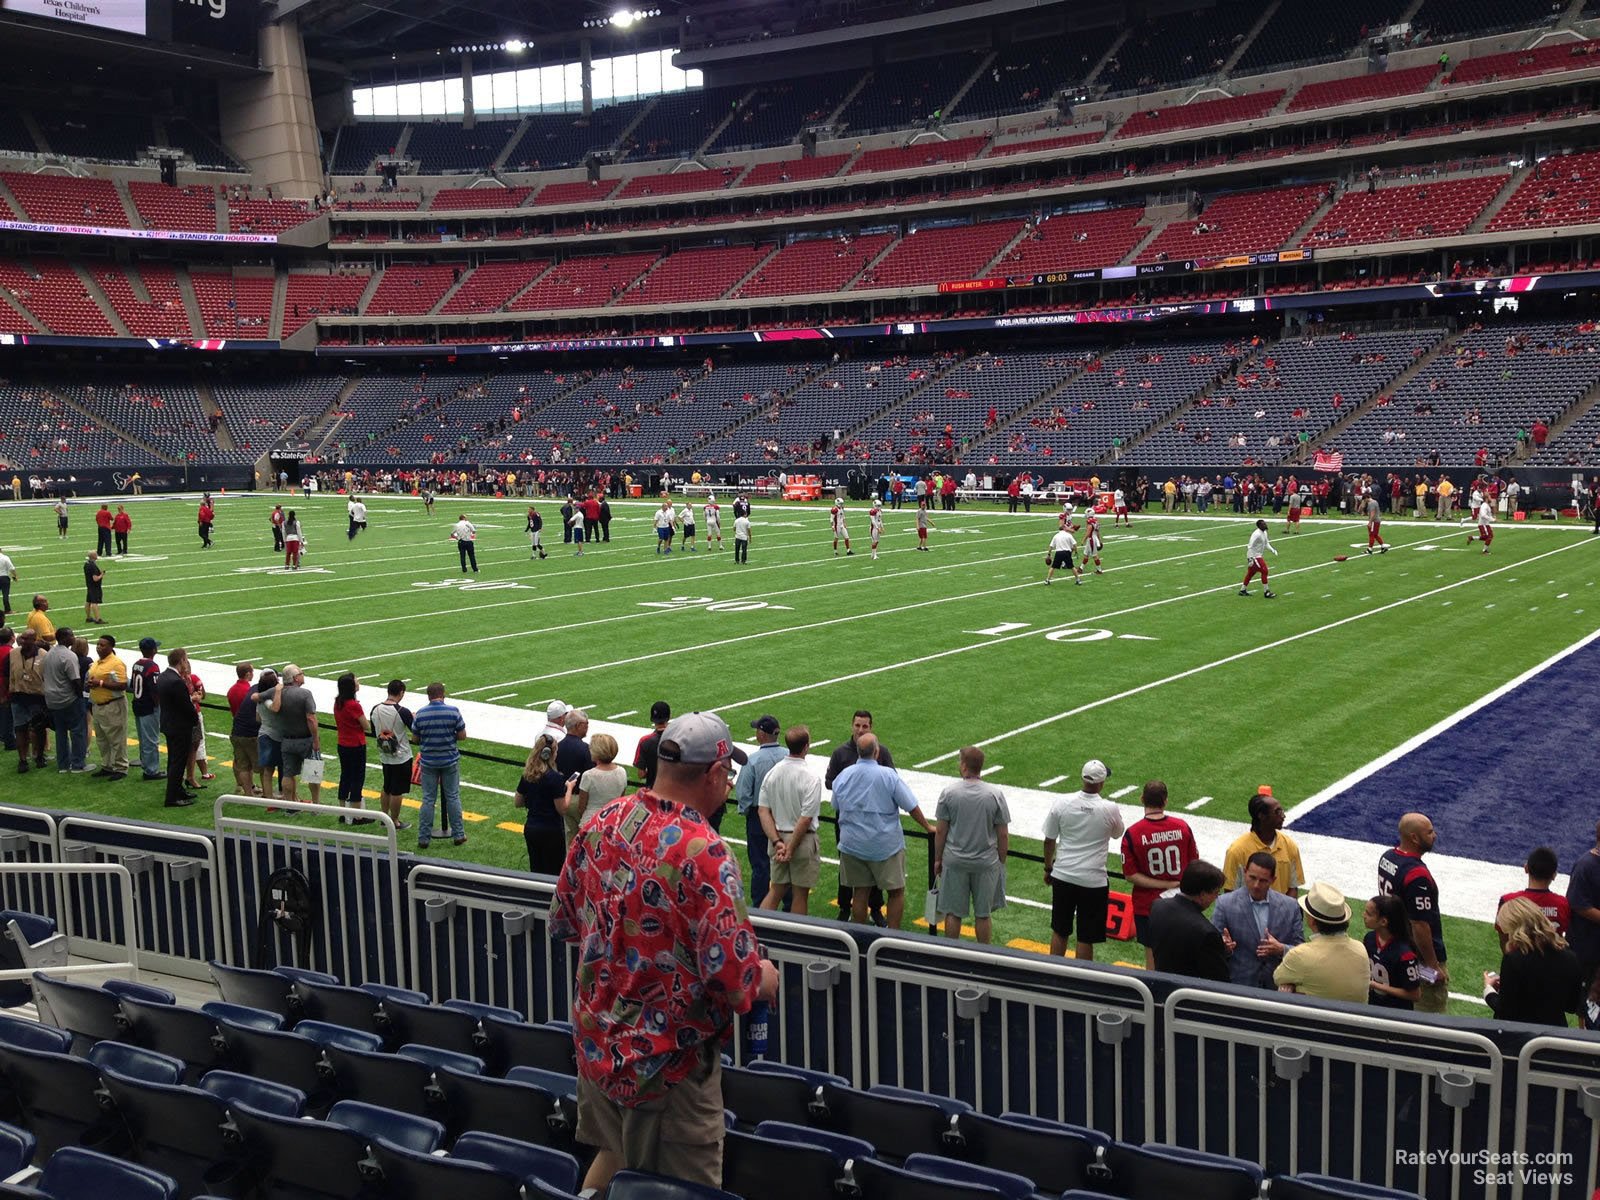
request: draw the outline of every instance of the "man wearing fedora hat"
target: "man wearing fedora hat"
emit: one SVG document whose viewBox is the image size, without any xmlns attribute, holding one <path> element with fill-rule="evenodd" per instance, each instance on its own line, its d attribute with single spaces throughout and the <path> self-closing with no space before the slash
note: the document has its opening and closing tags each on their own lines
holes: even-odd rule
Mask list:
<svg viewBox="0 0 1600 1200">
<path fill-rule="evenodd" d="M 690 712 L 668 723 L 659 742 L 657 786 L 620 797 L 587 817 L 559 876 L 550 923 L 551 936 L 579 946 L 573 1018 L 577 1053 L 577 1140 L 598 1150 L 583 1187 L 603 1192 L 618 1169 L 630 1168 L 720 1187 L 724 1126 L 720 1051 L 735 1018 L 760 1001 L 776 1001 L 779 974 L 763 956 L 747 915 L 738 865 L 709 820 L 727 801 L 732 764 L 747 762 L 720 717 Z"/>
<path fill-rule="evenodd" d="M 1273 975 L 1279 990 L 1319 998 L 1363 1004 L 1368 1000 L 1371 965 L 1363 945 L 1347 935 L 1352 913 L 1342 892 L 1327 882 L 1312 883 L 1299 902 L 1310 924 L 1311 935 L 1306 942 L 1291 949 Z"/>
</svg>

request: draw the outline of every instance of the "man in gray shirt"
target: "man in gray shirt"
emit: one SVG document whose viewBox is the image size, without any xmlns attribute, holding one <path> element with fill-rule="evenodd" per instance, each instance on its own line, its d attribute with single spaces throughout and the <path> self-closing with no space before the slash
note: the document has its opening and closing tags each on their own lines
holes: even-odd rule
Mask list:
<svg viewBox="0 0 1600 1200">
<path fill-rule="evenodd" d="M 289 803 L 298 802 L 297 783 L 306 759 L 318 756 L 318 729 L 314 696 L 304 685 L 305 675 L 295 664 L 288 664 L 262 713 L 269 712 L 276 715 L 275 724 L 282 733 L 282 798 Z M 319 798 L 314 787 L 306 802 L 315 804 Z"/>
<path fill-rule="evenodd" d="M 56 643 L 45 655 L 42 669 L 44 701 L 55 732 L 57 768 L 60 773 L 87 771 L 87 731 L 79 662 L 73 647 L 75 636 L 71 629 L 63 627 L 56 631 Z"/>
<path fill-rule="evenodd" d="M 740 814 L 746 820 L 747 851 L 750 868 L 750 903 L 759 906 L 768 894 L 770 882 L 769 844 L 762 827 L 757 802 L 762 782 L 769 771 L 785 757 L 783 748 L 777 741 L 781 725 L 774 716 L 767 714 L 750 723 L 755 733 L 757 748 L 741 771 L 735 785 L 734 797 Z"/>
<path fill-rule="evenodd" d="M 934 870 L 940 877 L 938 911 L 943 915 L 946 936 L 958 940 L 963 919 L 971 910 L 977 941 L 988 944 L 992 937 L 992 910 L 1004 903 L 1004 864 L 1008 851 L 1009 812 L 1002 792 L 980 779 L 986 755 L 980 747 L 968 746 L 959 751 L 960 781 L 945 788 L 937 800 L 934 854 Z"/>
</svg>

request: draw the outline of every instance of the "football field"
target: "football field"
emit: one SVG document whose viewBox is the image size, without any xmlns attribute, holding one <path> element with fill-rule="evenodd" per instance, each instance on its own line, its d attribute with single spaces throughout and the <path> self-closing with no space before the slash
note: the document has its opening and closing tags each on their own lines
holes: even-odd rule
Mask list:
<svg viewBox="0 0 1600 1200">
<path fill-rule="evenodd" d="M 748 565 L 733 562 L 728 496 L 722 497 L 727 546 L 657 555 L 649 501 L 617 503 L 609 543 L 563 546 L 557 504 L 541 500 L 549 559 L 530 561 L 522 501 L 441 497 L 431 517 L 414 497 L 369 496 L 369 529 L 347 540 L 344 497 L 293 498 L 308 540 L 302 569 L 289 574 L 272 550 L 269 496 L 219 496 L 214 548 L 200 549 L 193 498 L 129 500 L 132 554 L 106 568 L 104 615 L 130 663 L 140 636 L 188 647 L 216 702 L 240 659 L 277 667 L 291 661 L 322 682 L 350 669 L 366 687 L 400 676 L 415 690 L 438 678 L 464 706 L 475 757 L 463 764 L 472 838 L 460 849 L 435 841 L 439 856 L 513 867 L 527 864 L 510 795 L 520 763 L 552 697 L 583 708 L 630 753 L 653 701 L 720 712 L 741 739 L 759 714 L 811 726 L 814 750 L 825 757 L 864 707 L 928 811 L 962 744 L 986 749 L 986 777 L 1009 795 L 1015 848 L 1032 852 L 1050 795 L 1073 790 L 1084 759 L 1110 764 L 1108 792 L 1131 805 L 1145 779 L 1165 779 L 1175 811 L 1195 822 L 1202 853 L 1218 863 L 1258 786 L 1269 785 L 1288 809 L 1310 878 L 1332 878 L 1359 900 L 1375 890 L 1376 856 L 1400 811 L 1428 810 L 1441 832 L 1437 856 L 1455 991 L 1476 995 L 1479 971 L 1497 965 L 1492 898 L 1522 885 L 1521 857 L 1542 840 L 1556 846 L 1564 868 L 1590 840 L 1596 814 L 1579 806 L 1507 808 L 1559 785 L 1551 766 L 1592 778 L 1591 740 L 1565 729 L 1556 752 L 1516 727 L 1544 728 L 1538 689 L 1583 661 L 1600 623 L 1600 544 L 1581 525 L 1535 522 L 1502 525 L 1488 556 L 1453 522 L 1389 520 L 1389 554 L 1366 556 L 1364 523 L 1312 518 L 1291 535 L 1271 512 L 1273 601 L 1238 594 L 1250 521 L 1227 513 L 1136 516 L 1130 529 L 1103 524 L 1105 574 L 1041 585 L 1055 509 L 1013 514 L 985 503 L 934 515 L 929 554 L 917 552 L 914 511 L 887 512 L 878 560 L 868 550 L 865 504 L 849 506 L 854 556 L 833 555 L 826 506 L 757 504 Z M 0 507 L 0 546 L 18 565 L 11 624 L 20 625 L 34 591 L 49 595 L 56 624 L 81 625 L 84 554 L 94 546 L 93 502 L 76 503 L 64 542 L 46 505 Z M 160 785 L 33 772 L 22 777 L 0 764 L 0 795 L 12 801 L 162 820 Z M 1430 751 L 1471 766 L 1473 755 L 1451 749 L 1486 698 L 1509 747 L 1486 758 L 1520 793 L 1474 808 L 1430 770 L 1404 772 Z M 1048 941 L 1046 890 L 1036 865 L 1013 861 L 996 939 L 1027 945 Z M 448 530 L 462 513 L 478 525 L 478 574 L 462 574 Z M 225 711 L 207 710 L 216 795 L 230 779 Z M 920 913 L 926 852 L 915 842 L 908 916 Z M 1103 958 L 1143 960 L 1137 946 L 1112 942 Z M 198 826 L 212 822 L 205 803 L 175 814 Z M 723 831 L 742 838 L 743 822 L 730 814 Z"/>
</svg>

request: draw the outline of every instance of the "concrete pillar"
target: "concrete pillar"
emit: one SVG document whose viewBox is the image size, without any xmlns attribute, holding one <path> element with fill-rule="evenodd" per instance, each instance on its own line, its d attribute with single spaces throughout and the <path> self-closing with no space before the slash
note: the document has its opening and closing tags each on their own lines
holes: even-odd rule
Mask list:
<svg viewBox="0 0 1600 1200">
<path fill-rule="evenodd" d="M 303 43 L 297 23 L 291 18 L 263 27 L 259 32 L 259 55 L 264 74 L 219 84 L 221 132 L 225 146 L 251 169 L 257 188 L 273 187 L 275 195 L 306 200 L 322 192 L 323 179 L 318 136 Z"/>
<path fill-rule="evenodd" d="M 586 118 L 592 115 L 593 109 L 592 64 L 592 41 L 584 37 L 580 42 L 580 69 L 582 104 L 582 114 Z"/>
<path fill-rule="evenodd" d="M 469 128 L 475 126 L 475 109 L 473 97 L 472 77 L 473 73 L 473 60 L 471 54 L 463 54 L 461 61 L 461 71 L 463 87 L 463 126 Z"/>
</svg>

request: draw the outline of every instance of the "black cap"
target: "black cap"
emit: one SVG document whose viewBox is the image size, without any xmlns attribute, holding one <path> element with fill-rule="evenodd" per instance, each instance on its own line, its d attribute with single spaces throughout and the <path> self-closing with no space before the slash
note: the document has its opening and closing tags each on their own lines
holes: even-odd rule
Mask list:
<svg viewBox="0 0 1600 1200">
<path fill-rule="evenodd" d="M 671 707 L 666 701 L 657 701 L 652 704 L 650 712 L 651 723 L 663 723 L 671 719 Z"/>
<path fill-rule="evenodd" d="M 155 639 L 150 637 L 146 637 L 140 640 L 139 647 L 140 651 L 147 655 L 152 654 L 160 648 L 160 643 Z"/>
<path fill-rule="evenodd" d="M 751 722 L 751 728 L 775 736 L 780 730 L 780 724 L 774 716 L 769 714 L 762 716 L 756 720 Z"/>
</svg>

